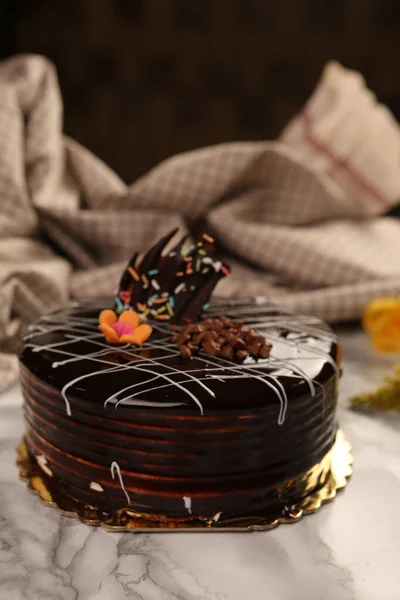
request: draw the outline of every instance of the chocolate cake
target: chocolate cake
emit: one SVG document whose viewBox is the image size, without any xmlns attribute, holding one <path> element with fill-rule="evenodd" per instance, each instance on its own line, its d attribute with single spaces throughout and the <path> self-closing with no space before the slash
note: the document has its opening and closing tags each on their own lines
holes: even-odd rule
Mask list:
<svg viewBox="0 0 400 600">
<path fill-rule="evenodd" d="M 116 299 L 97 300 L 44 316 L 27 330 L 20 351 L 21 378 L 25 402 L 26 444 L 45 481 L 68 503 L 79 502 L 111 521 L 128 515 L 144 522 L 168 526 L 199 521 L 210 527 L 276 515 L 289 514 L 295 504 L 326 482 L 330 467 L 330 454 L 337 433 L 336 408 L 338 373 L 338 347 L 334 333 L 319 319 L 291 314 L 269 304 L 265 299 L 227 300 L 209 297 L 219 278 L 230 273 L 228 267 L 216 257 L 212 237 L 185 248 L 185 239 L 165 256 L 161 255 L 171 235 L 154 248 L 138 264 L 136 255 L 123 275 Z"/>
</svg>

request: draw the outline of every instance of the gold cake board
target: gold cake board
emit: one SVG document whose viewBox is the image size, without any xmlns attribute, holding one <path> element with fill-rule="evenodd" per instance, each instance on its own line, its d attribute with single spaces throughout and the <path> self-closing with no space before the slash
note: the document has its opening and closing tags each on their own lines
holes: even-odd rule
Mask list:
<svg viewBox="0 0 400 600">
<path fill-rule="evenodd" d="M 336 496 L 337 492 L 345 487 L 348 479 L 352 473 L 353 458 L 351 452 L 351 445 L 346 439 L 343 432 L 339 429 L 333 449 L 328 453 L 331 464 L 328 476 L 323 487 L 311 493 L 297 504 L 291 507 L 289 514 L 284 517 L 280 514 L 266 517 L 248 517 L 241 519 L 232 519 L 221 523 L 196 517 L 167 519 L 135 513 L 128 508 L 121 509 L 115 517 L 103 516 L 100 511 L 70 497 L 66 498 L 62 493 L 57 493 L 56 486 L 52 485 L 51 478 L 45 476 L 35 460 L 29 452 L 24 439 L 17 449 L 17 462 L 21 478 L 27 482 L 28 489 L 39 496 L 42 502 L 57 509 L 63 515 L 73 517 L 88 525 L 101 525 L 105 530 L 117 532 L 133 531 L 138 532 L 171 532 L 176 531 L 185 532 L 228 532 L 263 531 L 272 529 L 280 524 L 297 522 L 302 516 L 317 512 L 322 505 L 333 500 Z M 312 478 L 312 470 L 321 465 L 317 465 L 304 476 Z M 324 457 L 320 464 L 328 458 Z"/>
</svg>

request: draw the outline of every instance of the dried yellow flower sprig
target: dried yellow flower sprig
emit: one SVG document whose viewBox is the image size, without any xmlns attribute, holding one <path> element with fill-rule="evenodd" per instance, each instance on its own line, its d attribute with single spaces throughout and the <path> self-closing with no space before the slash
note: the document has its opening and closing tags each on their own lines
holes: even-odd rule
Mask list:
<svg viewBox="0 0 400 600">
<path fill-rule="evenodd" d="M 384 384 L 375 391 L 356 395 L 350 398 L 350 404 L 353 408 L 367 411 L 376 409 L 387 410 L 395 410 L 400 412 L 400 365 L 397 365 L 394 369 L 394 375 L 384 377 Z"/>
<path fill-rule="evenodd" d="M 400 353 L 400 297 L 376 298 L 366 308 L 363 320 L 363 326 L 369 335 L 374 348 L 380 352 L 387 353 Z M 350 398 L 350 404 L 354 409 L 369 410 L 377 409 L 386 410 L 395 410 L 400 412 L 400 364 L 394 368 L 394 373 L 384 378 L 383 383 L 379 388 L 373 391 L 356 395 Z"/>
</svg>

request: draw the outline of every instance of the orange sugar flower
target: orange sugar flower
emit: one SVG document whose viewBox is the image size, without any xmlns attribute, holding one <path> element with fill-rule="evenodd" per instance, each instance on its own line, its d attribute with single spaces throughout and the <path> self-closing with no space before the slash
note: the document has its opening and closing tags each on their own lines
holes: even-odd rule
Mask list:
<svg viewBox="0 0 400 600">
<path fill-rule="evenodd" d="M 114 311 L 110 310 L 103 310 L 99 316 L 99 328 L 102 332 L 109 343 L 126 343 L 141 346 L 143 342 L 149 338 L 152 332 L 152 328 L 146 324 L 141 324 L 138 316 L 136 312 L 132 310 L 126 310 L 120 314 L 119 319 Z"/>
<path fill-rule="evenodd" d="M 363 321 L 364 327 L 371 337 L 372 342 L 375 348 L 382 352 L 400 352 L 400 297 L 394 298 L 382 298 L 374 300 L 369 304 L 366 310 Z"/>
</svg>

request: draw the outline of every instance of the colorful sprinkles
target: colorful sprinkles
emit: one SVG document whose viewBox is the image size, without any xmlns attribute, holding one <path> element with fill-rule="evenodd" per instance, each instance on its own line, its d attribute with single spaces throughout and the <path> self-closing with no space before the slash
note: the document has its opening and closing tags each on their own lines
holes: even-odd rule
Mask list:
<svg viewBox="0 0 400 600">
<path fill-rule="evenodd" d="M 203 234 L 203 239 L 212 244 L 214 244 L 214 238 L 213 238 L 210 236 L 206 234 Z"/>
<path fill-rule="evenodd" d="M 139 276 L 137 272 L 132 267 L 128 267 L 128 269 L 135 281 L 139 281 Z"/>
<path fill-rule="evenodd" d="M 121 314 L 125 309 L 125 307 L 123 303 L 122 303 L 120 298 L 118 297 L 115 298 L 116 308 L 116 312 L 117 314 Z"/>
<path fill-rule="evenodd" d="M 206 234 L 194 244 L 182 240 L 174 250 L 165 255 L 161 254 L 163 249 L 177 231 L 173 231 L 159 242 L 147 253 L 139 264 L 135 263 L 136 255 L 132 260 L 122 278 L 115 306 L 116 312 L 119 313 L 128 308 L 135 310 L 143 317 L 151 316 L 158 320 L 166 320 L 191 322 L 197 318 L 200 312 L 208 307 L 207 301 L 214 286 L 223 275 L 230 275 L 230 270 L 218 259 L 214 259 L 217 251 L 214 245 L 214 238 Z M 212 282 L 210 286 L 210 277 Z"/>
</svg>

